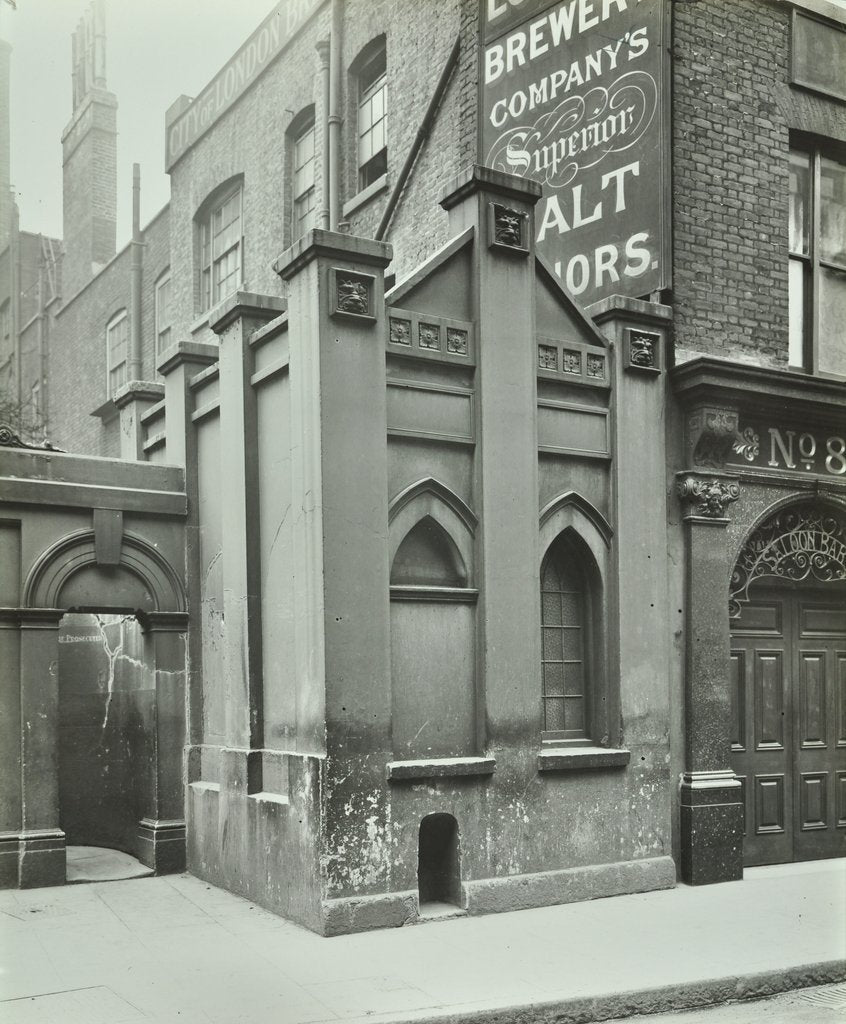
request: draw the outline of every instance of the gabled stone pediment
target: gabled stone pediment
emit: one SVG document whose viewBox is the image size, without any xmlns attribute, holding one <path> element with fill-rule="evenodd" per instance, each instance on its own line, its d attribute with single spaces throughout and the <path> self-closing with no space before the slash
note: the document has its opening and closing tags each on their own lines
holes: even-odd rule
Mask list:
<svg viewBox="0 0 846 1024">
<path fill-rule="evenodd" d="M 472 248 L 476 231 L 471 226 L 452 239 L 407 277 L 397 283 L 385 296 L 387 305 L 462 321 L 472 321 Z"/>
<path fill-rule="evenodd" d="M 536 272 L 535 279 L 536 331 L 540 336 L 560 338 L 607 349 L 607 340 L 559 279 L 548 262 L 541 255 L 535 255 Z"/>
</svg>

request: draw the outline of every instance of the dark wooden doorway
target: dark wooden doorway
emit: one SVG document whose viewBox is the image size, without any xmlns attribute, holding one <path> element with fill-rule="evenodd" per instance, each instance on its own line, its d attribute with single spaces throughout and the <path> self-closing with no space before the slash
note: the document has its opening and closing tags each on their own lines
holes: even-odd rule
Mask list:
<svg viewBox="0 0 846 1024">
<path fill-rule="evenodd" d="M 742 782 L 745 811 L 744 866 L 837 857 L 846 854 L 846 599 L 844 588 L 833 585 L 828 589 L 783 588 L 757 591 L 732 624 L 731 657 L 732 729 L 732 767 Z"/>
</svg>

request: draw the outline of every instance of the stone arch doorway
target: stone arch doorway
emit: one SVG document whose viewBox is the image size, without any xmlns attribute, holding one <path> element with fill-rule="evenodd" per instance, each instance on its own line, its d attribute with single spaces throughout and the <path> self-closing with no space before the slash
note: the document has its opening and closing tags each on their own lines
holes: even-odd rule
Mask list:
<svg viewBox="0 0 846 1024">
<path fill-rule="evenodd" d="M 735 561 L 730 590 L 731 654 L 732 768 L 743 786 L 745 866 L 841 856 L 846 852 L 846 513 L 841 507 L 806 503 L 783 504 L 761 519 L 747 537 Z"/>
<path fill-rule="evenodd" d="M 59 825 L 65 835 L 70 858 L 71 847 L 100 847 L 137 855 L 139 823 L 146 812 L 154 786 L 156 709 L 155 668 L 150 635 L 144 633 L 137 615 L 69 612 L 61 618 L 58 635 L 58 755 Z"/>
<path fill-rule="evenodd" d="M 128 852 L 157 873 L 184 869 L 185 833 L 181 758 L 185 740 L 185 697 L 187 608 L 184 588 L 175 570 L 150 539 L 123 530 L 122 514 L 95 509 L 92 528 L 74 531 L 47 545 L 25 576 L 17 617 L 22 735 L 20 797 L 23 829 L 19 838 L 18 886 L 59 884 L 65 881 L 65 819 L 73 820 L 71 841 L 110 846 Z M 69 812 L 69 807 L 84 808 L 86 795 L 78 790 L 91 782 L 91 773 L 80 773 L 74 793 L 68 761 L 62 758 L 63 664 L 62 647 L 74 646 L 68 626 L 97 628 L 120 619 L 137 624 L 136 651 L 148 694 L 139 710 L 144 763 L 120 766 L 131 793 L 122 793 L 134 820 L 121 820 L 116 828 L 96 819 L 96 808 L 87 821 Z M 113 684 L 110 702 L 108 676 L 105 694 L 88 691 L 86 698 L 94 697 L 93 716 L 112 710 L 115 699 Z M 112 794 L 100 811 L 116 815 L 121 794 Z M 102 761 L 99 768 L 115 772 L 118 761 Z"/>
</svg>

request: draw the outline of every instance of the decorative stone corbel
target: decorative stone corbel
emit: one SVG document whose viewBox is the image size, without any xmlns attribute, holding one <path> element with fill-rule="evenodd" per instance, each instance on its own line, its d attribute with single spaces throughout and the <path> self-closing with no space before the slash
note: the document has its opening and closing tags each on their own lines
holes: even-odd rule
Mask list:
<svg viewBox="0 0 846 1024">
<path fill-rule="evenodd" d="M 714 521 L 725 521 L 727 506 L 738 499 L 740 495 L 740 486 L 736 479 L 730 477 L 689 473 L 682 473 L 677 480 L 677 493 L 683 509 L 683 515 L 686 520 L 699 519 Z"/>
<path fill-rule="evenodd" d="M 687 424 L 687 446 L 688 463 L 695 467 L 706 467 L 712 469 L 722 469 L 738 436 L 739 412 L 733 407 L 701 406 L 689 413 Z"/>
</svg>

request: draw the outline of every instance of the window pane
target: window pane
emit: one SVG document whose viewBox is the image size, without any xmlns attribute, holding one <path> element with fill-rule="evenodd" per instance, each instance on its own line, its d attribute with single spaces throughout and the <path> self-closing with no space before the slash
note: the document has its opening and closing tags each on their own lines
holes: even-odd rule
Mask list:
<svg viewBox="0 0 846 1024">
<path fill-rule="evenodd" d="M 372 155 L 372 133 L 369 131 L 361 137 L 359 144 L 359 164 L 362 166 L 367 163 Z"/>
<path fill-rule="evenodd" d="M 575 730 L 583 733 L 585 727 L 584 716 L 584 700 L 580 697 L 566 698 L 565 725 L 565 730 Z"/>
<path fill-rule="evenodd" d="M 579 662 L 566 662 L 564 675 L 566 683 L 565 691 L 568 696 L 582 696 L 584 693 L 584 678 L 583 665 L 580 660 Z"/>
<path fill-rule="evenodd" d="M 569 627 L 562 630 L 563 651 L 565 660 L 581 660 L 582 656 L 582 631 L 580 627 Z"/>
<path fill-rule="evenodd" d="M 560 696 L 564 694 L 564 666 L 559 663 L 548 663 L 543 666 L 544 690 L 544 696 Z"/>
<path fill-rule="evenodd" d="M 170 310 L 170 304 L 171 282 L 169 277 L 159 282 L 156 288 L 156 328 L 159 335 L 169 327 L 171 319 Z"/>
<path fill-rule="evenodd" d="M 846 272 L 820 267 L 820 297 L 818 367 L 820 372 L 846 374 Z"/>
<path fill-rule="evenodd" d="M 543 657 L 544 661 L 556 661 L 560 662 L 562 660 L 561 629 L 556 627 L 548 628 L 546 626 L 543 630 Z"/>
<path fill-rule="evenodd" d="M 384 86 L 374 93 L 371 99 L 371 117 L 373 122 L 381 120 L 384 115 L 384 107 L 383 102 L 385 89 Z"/>
<path fill-rule="evenodd" d="M 805 323 L 805 283 L 806 265 L 802 260 L 790 259 L 789 267 L 789 365 L 799 368 L 805 368 L 805 347 L 804 343 Z"/>
<path fill-rule="evenodd" d="M 789 181 L 790 193 L 789 216 L 789 247 L 791 253 L 808 254 L 810 216 L 809 212 L 810 158 L 808 154 L 791 150 L 789 158 Z"/>
<path fill-rule="evenodd" d="M 545 729 L 549 731 L 562 730 L 564 727 L 564 702 L 563 698 L 548 698 L 544 700 L 545 720 Z"/>
<path fill-rule="evenodd" d="M 562 592 L 561 598 L 564 622 L 569 625 L 581 625 L 582 621 L 581 615 L 582 607 L 582 596 L 580 591 L 575 591 L 569 590 Z"/>
<path fill-rule="evenodd" d="M 550 626 L 557 625 L 561 625 L 561 601 L 560 596 L 556 593 L 542 593 L 542 619 L 544 624 Z"/>
<path fill-rule="evenodd" d="M 819 255 L 820 259 L 839 263 L 846 267 L 846 166 L 824 156 L 821 160 L 820 175 L 820 232 Z"/>
</svg>

